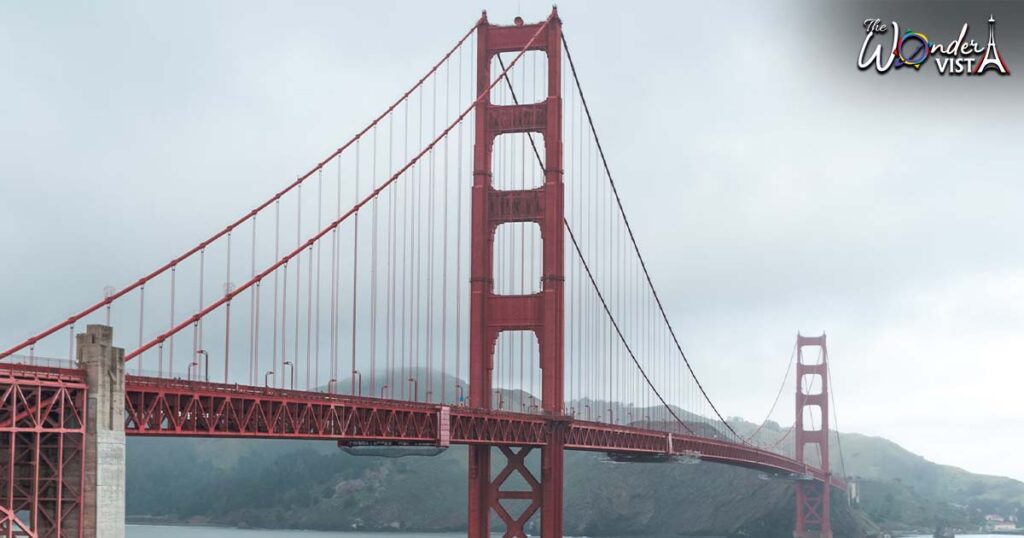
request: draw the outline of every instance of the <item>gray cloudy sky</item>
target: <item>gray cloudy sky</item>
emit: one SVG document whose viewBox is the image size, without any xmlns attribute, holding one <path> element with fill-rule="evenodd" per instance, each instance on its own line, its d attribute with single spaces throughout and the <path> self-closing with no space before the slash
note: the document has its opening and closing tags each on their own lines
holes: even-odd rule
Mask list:
<svg viewBox="0 0 1024 538">
<path fill-rule="evenodd" d="M 1012 456 L 1023 446 L 1024 256 L 1022 199 L 1024 12 L 1008 3 L 946 2 L 926 13 L 922 3 L 775 4 L 764 2 L 642 4 L 564 1 L 559 7 L 611 164 L 653 272 L 695 366 L 723 413 L 760 420 L 775 394 L 797 332 L 828 332 L 841 429 L 887 437 L 934 461 L 1024 479 L 1024 463 Z M 544 2 L 318 2 L 278 3 L 228 1 L 163 4 L 125 2 L 0 4 L 0 245 L 0 337 L 7 344 L 95 299 L 104 285 L 128 283 L 242 213 L 336 147 L 418 77 L 487 8 L 493 22 L 543 18 L 551 6 Z M 855 69 L 865 17 L 897 18 L 939 41 L 950 41 L 965 21 L 981 41 L 990 10 L 999 19 L 1000 45 L 1012 77 L 941 78 L 930 67 L 880 76 Z M 787 404 L 775 419 L 792 421 Z"/>
</svg>

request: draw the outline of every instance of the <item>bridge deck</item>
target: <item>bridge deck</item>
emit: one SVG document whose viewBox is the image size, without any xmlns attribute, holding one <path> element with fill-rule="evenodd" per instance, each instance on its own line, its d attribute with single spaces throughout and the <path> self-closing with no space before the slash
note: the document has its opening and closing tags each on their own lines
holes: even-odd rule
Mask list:
<svg viewBox="0 0 1024 538">
<path fill-rule="evenodd" d="M 440 445 L 454 444 L 544 446 L 552 428 L 566 427 L 566 449 L 596 451 L 630 455 L 696 456 L 702 460 L 746 467 L 774 473 L 789 473 L 824 481 L 824 473 L 787 457 L 751 446 L 694 436 L 626 426 L 583 421 L 564 416 L 550 416 L 393 400 L 261 387 L 144 377 L 128 375 L 126 381 L 126 434 L 143 436 L 236 437 L 279 439 L 323 439 L 342 443 L 385 442 Z M 845 482 L 832 476 L 833 487 L 845 489 Z"/>
<path fill-rule="evenodd" d="M 444 446 L 451 444 L 482 445 L 544 446 L 552 428 L 566 427 L 566 449 L 596 451 L 627 455 L 654 455 L 695 457 L 707 461 L 824 480 L 824 472 L 791 459 L 756 447 L 690 435 L 579 420 L 566 416 L 551 416 L 325 393 L 126 375 L 126 435 L 153 436 L 331 440 L 345 445 L 366 442 L 387 442 Z M 32 379 L 35 383 L 80 385 L 85 381 L 80 370 L 4 363 L 0 368 L 4 380 Z M 846 483 L 833 475 L 831 486 L 846 490 Z"/>
</svg>

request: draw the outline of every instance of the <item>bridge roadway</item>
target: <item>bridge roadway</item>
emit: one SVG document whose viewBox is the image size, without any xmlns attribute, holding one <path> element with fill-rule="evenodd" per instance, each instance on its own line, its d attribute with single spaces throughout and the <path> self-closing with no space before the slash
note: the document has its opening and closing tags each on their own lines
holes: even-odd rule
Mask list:
<svg viewBox="0 0 1024 538">
<path fill-rule="evenodd" d="M 552 428 L 566 427 L 566 449 L 592 451 L 635 456 L 682 456 L 801 478 L 825 480 L 824 472 L 787 457 L 748 445 L 690 435 L 573 419 L 567 416 L 551 416 L 336 394 L 126 375 L 126 435 L 155 436 L 332 440 L 342 445 L 381 442 L 447 446 L 451 444 L 523 446 L 544 446 Z M 61 377 L 79 380 L 81 373 L 76 370 L 60 370 Z M 844 481 L 832 475 L 831 486 L 846 490 Z"/>
</svg>

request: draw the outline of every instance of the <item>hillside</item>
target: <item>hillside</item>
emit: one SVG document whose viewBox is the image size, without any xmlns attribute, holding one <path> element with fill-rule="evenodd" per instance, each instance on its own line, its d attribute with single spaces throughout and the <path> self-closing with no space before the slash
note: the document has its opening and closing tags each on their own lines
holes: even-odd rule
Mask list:
<svg viewBox="0 0 1024 538">
<path fill-rule="evenodd" d="M 465 450 L 457 446 L 437 457 L 393 460 L 345 455 L 329 442 L 130 438 L 128 454 L 128 511 L 131 516 L 155 516 L 164 520 L 212 523 L 248 527 L 334 529 L 358 527 L 430 530 L 460 530 L 465 520 Z M 601 455 L 573 453 L 567 457 L 567 532 L 586 535 L 683 533 L 731 535 L 786 536 L 792 517 L 792 494 L 788 482 L 761 479 L 758 473 L 714 464 L 614 464 Z M 1024 484 L 1007 479 L 981 476 L 930 463 L 884 440 L 852 435 L 842 437 L 851 453 L 847 464 L 859 473 L 863 510 L 887 529 L 927 528 L 942 520 L 967 527 L 985 513 L 1023 514 L 1019 500 Z M 865 527 L 852 522 L 855 516 L 839 502 L 837 528 L 848 532 Z M 860 462 L 877 461 L 885 471 L 874 471 Z M 873 472 L 894 472 L 892 479 L 868 474 Z M 431 492 L 430 501 L 424 500 L 422 492 Z"/>
<path fill-rule="evenodd" d="M 297 442 L 132 438 L 129 445 L 128 514 L 154 516 L 168 520 L 268 528 L 462 530 L 465 524 L 466 451 L 457 446 L 437 457 L 390 459 L 350 456 L 325 443 Z M 792 502 L 788 482 L 760 480 L 758 473 L 714 464 L 616 464 L 599 454 L 572 453 L 567 456 L 566 497 L 566 532 L 575 535 L 740 535 L 770 537 L 791 535 Z M 856 528 L 848 509 L 839 509 L 837 527 L 848 530 Z"/>
</svg>

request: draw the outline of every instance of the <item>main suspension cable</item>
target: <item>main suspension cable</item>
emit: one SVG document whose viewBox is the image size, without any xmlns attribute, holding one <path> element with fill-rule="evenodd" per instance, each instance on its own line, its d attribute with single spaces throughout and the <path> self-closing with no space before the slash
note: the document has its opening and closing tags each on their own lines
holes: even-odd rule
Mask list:
<svg viewBox="0 0 1024 538">
<path fill-rule="evenodd" d="M 603 308 L 619 339 L 650 388 L 675 420 L 689 433 L 697 435 L 676 413 L 657 389 L 633 352 L 620 328 L 595 279 L 578 243 L 568 220 L 563 218 L 564 225 L 583 268 Z M 518 106 L 519 102 L 511 82 L 507 76 L 508 70 L 498 55 L 499 63 L 506 75 L 504 78 L 507 84 L 514 103 Z M 531 133 L 527 133 L 535 156 L 542 168 L 544 164 L 541 158 L 535 142 Z"/>
<path fill-rule="evenodd" d="M 767 423 L 774 412 L 783 393 L 785 387 L 788 382 L 796 354 L 796 343 L 793 348 L 786 371 L 775 398 L 765 418 L 753 433 L 746 438 L 746 441 L 751 441 L 758 435 Z"/>
<path fill-rule="evenodd" d="M 835 432 L 838 452 L 839 452 L 841 466 L 843 477 L 847 476 L 846 468 L 837 416 L 837 409 L 834 386 L 832 380 L 830 364 L 826 361 L 826 373 L 828 377 L 829 393 L 829 397 L 831 401 L 831 406 L 833 422 L 833 426 L 832 430 Z M 826 473 L 831 471 L 825 468 Z"/>
<path fill-rule="evenodd" d="M 625 212 L 622 202 L 608 165 L 591 113 L 581 86 L 577 72 L 563 31 L 561 38 L 582 105 L 585 112 L 606 174 L 627 232 L 650 290 L 676 347 L 698 388 L 714 413 L 727 429 L 738 439 L 742 440 L 742 438 L 725 419 L 708 395 L 705 389 L 697 377 L 686 355 L 670 322 L 665 309 L 654 285 L 646 264 L 640 251 L 633 231 Z"/>
<path fill-rule="evenodd" d="M 460 122 L 474 110 L 478 103 L 489 95 L 491 90 L 496 86 L 505 72 L 503 72 L 489 85 L 439 134 L 416 154 L 409 162 L 394 173 L 391 177 L 374 188 L 347 211 L 310 238 L 251 279 L 199 311 L 194 315 L 155 337 L 139 348 L 126 354 L 124 358 L 126 362 L 140 355 L 153 347 L 163 343 L 167 338 L 192 324 L 198 325 L 204 317 L 272 273 L 276 276 L 278 268 L 287 267 L 288 262 L 304 250 L 320 240 L 358 212 L 399 179 L 402 175 L 419 162 L 422 157 L 433 150 L 437 144 L 450 134 Z M 525 54 L 553 19 L 549 18 L 538 29 L 510 63 L 509 68 L 513 67 Z"/>
<path fill-rule="evenodd" d="M 300 176 L 270 198 L 197 245 L 138 280 L 108 295 L 101 301 L 90 306 L 49 328 L 8 349 L 0 351 L 1 360 L 23 349 L 34 345 L 41 340 L 104 307 L 108 308 L 111 303 L 144 285 L 151 280 L 169 271 L 196 254 L 201 254 L 210 245 L 231 232 L 272 205 L 276 206 L 283 196 L 295 189 L 345 151 L 386 117 L 427 81 L 473 35 L 484 19 L 480 18 L 438 62 L 434 64 L 428 72 L 363 129 L 304 174 Z"/>
<path fill-rule="evenodd" d="M 692 434 L 697 435 L 677 414 L 660 393 L 653 383 L 640 363 L 626 340 L 618 324 L 598 286 L 596 281 L 584 257 L 574 234 L 566 220 L 565 225 L 571 241 L 575 250 L 599 300 L 609 320 L 628 354 L 653 392 L 676 421 L 687 431 Z"/>
</svg>

